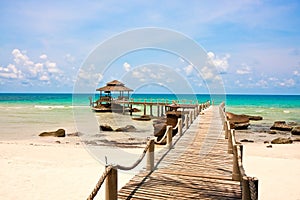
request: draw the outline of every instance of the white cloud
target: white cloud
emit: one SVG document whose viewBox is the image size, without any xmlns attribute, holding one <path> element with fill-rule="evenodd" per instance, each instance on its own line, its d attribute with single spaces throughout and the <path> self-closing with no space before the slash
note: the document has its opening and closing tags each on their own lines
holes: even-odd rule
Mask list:
<svg viewBox="0 0 300 200">
<path fill-rule="evenodd" d="M 278 83 L 279 86 L 284 87 L 293 87 L 295 84 L 295 80 L 293 79 L 284 79 L 283 81 Z"/>
<path fill-rule="evenodd" d="M 6 67 L 0 67 L 0 78 L 11 79 L 15 79 L 23 77 L 22 74 L 22 72 L 16 68 L 16 66 L 12 64 L 10 64 Z"/>
<path fill-rule="evenodd" d="M 66 54 L 64 57 L 65 60 L 69 63 L 73 63 L 75 61 L 75 57 L 70 54 Z"/>
<path fill-rule="evenodd" d="M 206 80 L 209 80 L 214 78 L 214 75 L 210 68 L 209 68 L 206 66 L 202 68 L 201 71 L 202 78 Z"/>
<path fill-rule="evenodd" d="M 42 75 L 39 79 L 39 80 L 44 81 L 49 81 L 51 79 L 46 75 Z"/>
<path fill-rule="evenodd" d="M 207 55 L 208 59 L 208 63 L 211 65 L 215 66 L 218 69 L 220 73 L 226 73 L 228 69 L 229 66 L 228 62 L 228 58 L 229 60 L 230 56 L 231 55 L 227 54 L 221 58 L 220 58 L 217 56 L 212 52 L 208 52 Z"/>
<path fill-rule="evenodd" d="M 256 83 L 256 86 L 264 88 L 267 88 L 268 86 L 268 82 L 262 79 L 260 80 Z"/>
<path fill-rule="evenodd" d="M 300 76 L 300 72 L 297 70 L 296 70 L 292 73 L 296 76 Z"/>
<path fill-rule="evenodd" d="M 41 56 L 40 54 L 40 59 L 42 59 L 46 60 L 48 58 L 46 54 L 42 54 Z"/>
<path fill-rule="evenodd" d="M 191 75 L 193 70 L 193 66 L 191 65 L 189 65 L 185 67 L 184 70 L 187 76 Z"/>
<path fill-rule="evenodd" d="M 123 67 L 126 72 L 130 71 L 131 65 L 129 63 L 125 62 L 123 65 Z"/>
<path fill-rule="evenodd" d="M 251 68 L 245 64 L 244 65 L 243 63 L 242 68 L 236 70 L 236 73 L 240 75 L 243 75 L 252 73 L 251 70 Z"/>
</svg>

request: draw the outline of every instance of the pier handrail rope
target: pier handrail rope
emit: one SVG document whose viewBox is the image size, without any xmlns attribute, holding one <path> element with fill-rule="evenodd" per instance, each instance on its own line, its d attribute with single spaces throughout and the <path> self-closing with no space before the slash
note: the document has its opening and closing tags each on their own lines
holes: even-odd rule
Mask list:
<svg viewBox="0 0 300 200">
<path fill-rule="evenodd" d="M 242 156 L 243 149 L 243 145 L 239 144 L 236 140 L 235 134 L 235 130 L 231 128 L 225 112 L 225 104 L 223 101 L 219 106 L 219 110 L 222 121 L 224 126 L 223 126 L 225 133 L 225 139 L 228 139 L 228 153 L 234 154 L 233 155 L 233 170 L 232 179 L 234 180 L 238 179 L 240 181 L 242 189 L 242 200 L 257 200 L 258 198 L 258 179 L 254 177 L 247 176 L 243 165 L 243 154 Z M 238 173 L 238 177 L 237 179 L 235 172 L 237 171 Z"/>
<path fill-rule="evenodd" d="M 93 200 L 95 196 L 96 196 L 102 185 L 105 180 L 105 179 L 112 169 L 113 167 L 114 166 L 110 165 L 106 167 L 104 172 L 98 181 L 96 185 L 91 193 L 87 199 L 88 200 Z"/>
<path fill-rule="evenodd" d="M 160 143 L 165 139 L 168 137 L 168 132 L 171 130 L 178 128 L 182 123 L 182 118 L 179 119 L 177 123 L 174 129 L 172 126 L 167 126 L 167 129 L 163 137 L 160 141 L 157 141 L 157 138 L 153 139 L 148 139 L 147 145 L 146 146 L 143 151 L 141 155 L 136 161 L 133 165 L 130 166 L 114 165 L 111 164 L 106 166 L 105 170 L 101 177 L 99 179 L 96 185 L 91 193 L 88 197 L 87 200 L 93 200 L 94 198 L 97 194 L 108 175 L 115 169 L 125 170 L 129 170 L 133 169 L 141 163 L 141 162 L 150 148 L 150 153 L 154 153 L 152 152 L 151 151 L 151 145 L 154 145 L 154 142 L 159 143 Z M 152 168 L 151 166 L 150 171 L 153 171 L 153 167 Z M 155 147 L 152 147 L 152 151 L 153 149 Z M 151 158 L 154 160 L 154 157 Z M 187 113 L 187 117 L 189 116 Z M 114 195 L 112 196 L 116 196 L 118 195 Z M 187 131 L 185 130 L 186 131 L 181 131 L 183 132 Z M 193 120 L 190 121 L 193 122 Z M 172 143 L 172 138 L 171 141 Z M 170 151 L 170 146 L 169 149 Z"/>
<path fill-rule="evenodd" d="M 147 144 L 139 158 L 140 159 L 137 159 L 135 163 L 134 162 L 131 166 L 127 166 L 117 165 L 119 164 L 113 166 L 116 168 L 122 170 L 128 170 L 126 171 L 133 169 L 140 164 L 143 159 L 145 156 L 149 147 L 150 147 L 150 139 L 147 143 Z"/>
</svg>

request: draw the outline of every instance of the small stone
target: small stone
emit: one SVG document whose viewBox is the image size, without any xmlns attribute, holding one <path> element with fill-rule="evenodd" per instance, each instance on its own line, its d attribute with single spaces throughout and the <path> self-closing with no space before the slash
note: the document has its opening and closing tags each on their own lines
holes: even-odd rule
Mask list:
<svg viewBox="0 0 300 200">
<path fill-rule="evenodd" d="M 59 137 L 65 137 L 65 130 L 63 129 L 58 129 L 57 131 L 47 132 L 43 132 L 38 135 L 42 137 L 48 136 Z"/>
<path fill-rule="evenodd" d="M 271 141 L 272 144 L 289 144 L 294 143 L 292 142 L 294 141 L 289 138 L 284 138 L 278 137 L 280 138 L 277 138 Z"/>
<path fill-rule="evenodd" d="M 277 134 L 277 132 L 273 130 L 269 131 L 269 134 Z"/>
<path fill-rule="evenodd" d="M 269 144 L 271 142 L 268 141 L 264 141 L 264 144 Z"/>
<path fill-rule="evenodd" d="M 108 125 L 104 124 L 106 125 L 100 125 L 100 130 L 103 131 L 113 131 L 112 127 Z"/>
<path fill-rule="evenodd" d="M 246 142 L 253 143 L 254 141 L 253 140 L 243 139 L 239 141 L 242 142 Z"/>
<path fill-rule="evenodd" d="M 268 145 L 265 147 L 269 148 L 272 148 L 272 145 Z"/>
<path fill-rule="evenodd" d="M 298 127 L 294 127 L 291 132 L 293 135 L 300 135 L 300 126 L 296 126 Z"/>
<path fill-rule="evenodd" d="M 56 141 L 54 142 L 60 144 L 62 142 L 58 141 Z"/>
</svg>

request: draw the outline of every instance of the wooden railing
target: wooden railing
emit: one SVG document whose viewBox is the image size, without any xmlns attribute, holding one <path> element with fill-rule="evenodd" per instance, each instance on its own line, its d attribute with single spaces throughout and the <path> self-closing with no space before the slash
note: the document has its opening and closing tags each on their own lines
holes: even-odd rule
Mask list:
<svg viewBox="0 0 300 200">
<path fill-rule="evenodd" d="M 243 145 L 237 142 L 236 141 L 235 133 L 235 129 L 231 129 L 230 124 L 230 123 L 227 119 L 225 111 L 225 104 L 224 103 L 220 104 L 219 109 L 222 121 L 224 125 L 225 137 L 228 141 L 228 153 L 233 154 L 233 163 L 232 176 L 232 180 L 240 181 L 242 190 L 242 199 L 245 200 L 257 200 L 258 198 L 258 179 L 254 177 L 247 176 L 243 165 Z"/>
<path fill-rule="evenodd" d="M 186 121 L 184 126 L 181 118 L 178 119 L 177 125 L 173 128 L 174 127 L 168 125 L 165 133 L 163 137 L 159 142 L 154 139 L 149 139 L 146 146 L 143 151 L 143 152 L 139 158 L 134 164 L 130 166 L 112 165 L 107 165 L 104 172 L 97 183 L 95 187 L 87 199 L 92 200 L 97 194 L 106 179 L 105 190 L 105 200 L 116 200 L 118 196 L 118 192 L 117 188 L 118 182 L 117 174 L 117 170 L 129 170 L 134 169 L 137 165 L 141 163 L 141 162 L 147 153 L 146 170 L 150 173 L 155 169 L 154 154 L 155 148 L 155 144 L 166 140 L 166 144 L 167 150 L 171 149 L 173 145 L 173 141 L 172 132 L 173 130 L 178 128 L 179 138 L 183 135 L 199 114 L 202 110 L 207 108 L 210 106 L 210 101 L 198 105 L 185 116 Z M 183 127 L 186 129 L 183 131 Z"/>
</svg>

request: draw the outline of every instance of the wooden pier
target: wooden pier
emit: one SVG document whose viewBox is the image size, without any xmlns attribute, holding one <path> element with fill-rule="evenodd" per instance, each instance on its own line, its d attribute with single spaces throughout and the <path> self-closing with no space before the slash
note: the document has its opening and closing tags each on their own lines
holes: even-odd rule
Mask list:
<svg viewBox="0 0 300 200">
<path fill-rule="evenodd" d="M 258 182 L 256 178 L 246 176 L 242 162 L 242 146 L 236 143 L 235 138 L 234 130 L 230 129 L 229 122 L 225 119 L 224 104 L 220 106 L 211 106 L 196 117 L 192 124 L 186 124 L 185 131 L 170 139 L 168 132 L 173 127 L 169 127 L 166 132 L 167 144 L 164 150 L 155 153 L 153 140 L 149 141 L 140 160 L 147 154 L 147 167 L 131 179 L 131 180 L 117 192 L 117 170 L 127 170 L 123 167 L 109 165 L 91 194 L 88 199 L 93 199 L 105 179 L 106 179 L 106 199 L 150 199 L 236 199 L 257 199 L 258 193 Z M 134 167 L 141 161 L 137 161 L 133 166 L 126 169 Z"/>
<path fill-rule="evenodd" d="M 227 154 L 227 143 L 222 135 L 222 122 L 217 107 L 210 107 L 203 116 L 199 117 L 177 143 L 173 147 L 160 162 L 152 173 L 148 175 L 144 172 L 137 175 L 118 192 L 118 199 L 209 199 L 240 199 L 241 195 L 240 182 L 232 180 L 232 154 Z M 205 146 L 210 149 L 207 151 L 204 150 Z M 210 134 L 209 128 L 212 131 Z M 217 138 L 212 137 L 217 135 Z"/>
</svg>

